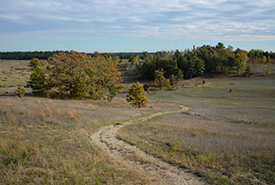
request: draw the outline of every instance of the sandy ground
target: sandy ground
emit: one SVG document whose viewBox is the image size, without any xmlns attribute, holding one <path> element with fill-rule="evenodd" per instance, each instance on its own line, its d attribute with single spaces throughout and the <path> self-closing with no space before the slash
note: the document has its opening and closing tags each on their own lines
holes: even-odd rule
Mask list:
<svg viewBox="0 0 275 185">
<path fill-rule="evenodd" d="M 142 151 L 135 146 L 133 146 L 117 138 L 117 134 L 120 129 L 126 125 L 143 122 L 154 117 L 169 113 L 174 113 L 188 110 L 185 106 L 181 106 L 181 109 L 174 111 L 159 112 L 137 119 L 135 119 L 125 122 L 124 125 L 112 125 L 101 128 L 98 132 L 94 133 L 91 137 L 92 142 L 112 157 L 113 159 L 118 161 L 128 168 L 134 170 L 138 173 L 139 172 L 144 172 L 148 174 L 148 178 L 151 178 L 150 184 L 187 184 L 193 184 L 195 185 L 206 184 L 193 174 L 185 169 L 179 167 L 174 165 L 169 164 Z"/>
</svg>

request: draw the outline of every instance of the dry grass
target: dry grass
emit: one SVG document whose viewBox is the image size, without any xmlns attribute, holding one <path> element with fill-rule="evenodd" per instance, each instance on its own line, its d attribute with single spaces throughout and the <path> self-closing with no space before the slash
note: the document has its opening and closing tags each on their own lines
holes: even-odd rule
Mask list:
<svg viewBox="0 0 275 185">
<path fill-rule="evenodd" d="M 30 72 L 28 65 L 29 61 L 25 60 L 24 61 L 8 60 L 0 60 L 0 87 L 15 87 L 21 84 L 22 85 L 26 85 L 26 81 L 28 80 Z"/>
<path fill-rule="evenodd" d="M 172 106 L 167 106 L 164 104 L 151 103 L 154 109 L 149 108 L 137 109 L 133 108 L 127 103 L 125 99 L 115 98 L 113 102 L 86 100 L 77 101 L 75 100 L 68 101 L 31 97 L 25 97 L 22 99 L 16 97 L 0 96 L 0 128 L 1 132 L 0 137 L 0 184 L 99 184 L 103 183 L 116 184 L 125 184 L 138 183 L 145 184 L 151 182 L 145 176 L 145 174 L 138 174 L 125 168 L 125 167 L 105 154 L 92 144 L 89 138 L 89 134 L 112 121 L 121 121 L 152 112 L 175 108 Z"/>
<path fill-rule="evenodd" d="M 196 83 L 192 82 L 186 87 L 177 91 L 167 92 L 156 92 L 148 96 L 149 99 L 159 100 L 163 100 L 171 102 L 179 102 L 191 107 L 189 111 L 165 116 L 148 122 L 124 127 L 119 134 L 122 139 L 137 146 L 146 152 L 161 158 L 171 163 L 180 165 L 191 170 L 199 176 L 204 178 L 207 182 L 217 184 L 275 184 L 275 137 L 275 119 L 274 115 L 275 103 L 275 95 L 274 76 L 265 76 L 263 68 L 256 72 L 259 76 L 253 77 L 249 79 L 239 78 L 221 79 L 223 80 L 211 79 L 206 79 L 206 85 L 195 86 Z M 231 93 L 227 90 L 234 89 Z"/>
<path fill-rule="evenodd" d="M 265 184 L 265 182 L 274 183 L 274 156 L 275 152 L 274 148 L 275 142 L 274 137 L 275 131 L 269 129 L 253 127 L 248 125 L 236 124 L 230 124 L 222 122 L 210 121 L 198 118 L 194 119 L 191 115 L 173 114 L 156 121 L 126 127 L 120 134 L 121 137 L 149 153 L 172 163 L 178 164 L 195 172 L 202 176 L 206 177 L 209 182 L 220 184 L 224 182 L 239 183 L 260 183 Z"/>
</svg>

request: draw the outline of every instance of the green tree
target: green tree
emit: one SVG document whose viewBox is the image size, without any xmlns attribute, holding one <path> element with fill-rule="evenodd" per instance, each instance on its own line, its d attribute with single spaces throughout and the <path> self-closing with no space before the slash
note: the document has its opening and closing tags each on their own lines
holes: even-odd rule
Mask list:
<svg viewBox="0 0 275 185">
<path fill-rule="evenodd" d="M 195 62 L 195 72 L 196 76 L 200 76 L 204 74 L 205 68 L 205 64 L 203 60 L 199 58 L 196 58 L 194 62 Z"/>
<path fill-rule="evenodd" d="M 121 75 L 113 61 L 112 57 L 107 57 L 107 59 L 98 53 L 89 56 L 83 53 L 79 53 L 72 51 L 68 53 L 61 52 L 48 59 L 49 65 L 46 70 L 39 66 L 34 68 L 29 80 L 27 83 L 27 87 L 31 87 L 34 93 L 45 94 L 51 97 L 58 98 L 84 98 L 88 96 L 94 99 L 106 99 L 110 102 L 125 86 L 121 84 L 122 80 Z"/>
<path fill-rule="evenodd" d="M 157 69 L 162 69 L 164 70 L 164 74 L 165 78 L 168 78 L 173 75 L 176 76 L 177 76 L 178 79 L 182 79 L 183 78 L 183 74 L 181 73 L 179 67 L 178 69 L 177 61 L 172 58 L 162 58 L 156 61 L 156 65 Z"/>
<path fill-rule="evenodd" d="M 268 64 L 271 64 L 271 61 L 270 56 L 268 56 L 267 61 Z"/>
<path fill-rule="evenodd" d="M 246 69 L 243 75 L 245 77 L 251 77 L 249 76 L 253 75 L 252 69 L 251 69 L 250 65 L 247 65 Z"/>
<path fill-rule="evenodd" d="M 41 61 L 37 58 L 32 58 L 28 66 L 32 68 L 32 70 L 38 67 L 42 67 L 42 65 Z"/>
<path fill-rule="evenodd" d="M 147 51 L 143 51 L 143 54 L 141 58 L 145 60 L 145 61 L 149 61 L 150 59 L 150 57 Z"/>
<path fill-rule="evenodd" d="M 242 62 L 240 54 L 237 54 L 235 57 L 235 64 L 234 65 L 236 66 L 237 70 L 237 74 L 241 74 L 239 73 L 242 72 L 244 69 L 245 65 L 243 61 Z"/>
<path fill-rule="evenodd" d="M 134 55 L 132 53 L 129 58 L 128 62 L 132 64 L 134 61 Z"/>
<path fill-rule="evenodd" d="M 267 61 L 267 60 L 266 56 L 263 56 L 263 63 L 266 63 Z"/>
<path fill-rule="evenodd" d="M 16 91 L 16 95 L 17 93 L 18 97 L 23 98 L 25 94 L 25 89 L 21 86 L 23 85 L 19 85 Z"/>
<path fill-rule="evenodd" d="M 151 61 L 149 61 L 145 62 L 142 66 L 142 73 L 144 78 L 148 80 L 153 80 L 155 77 L 156 64 L 155 63 Z"/>
<path fill-rule="evenodd" d="M 142 85 L 139 84 L 139 82 L 135 83 L 134 83 L 131 88 L 130 88 L 126 99 L 127 101 L 128 102 L 133 106 L 140 108 L 141 107 L 146 107 L 146 106 L 148 102 L 147 98 L 145 97 L 146 93 L 143 88 Z"/>
<path fill-rule="evenodd" d="M 52 60 L 55 64 L 50 70 L 49 79 L 50 86 L 52 89 L 51 93 L 55 96 L 66 97 L 85 98 L 85 96 L 90 95 L 91 98 L 96 99 L 108 99 L 110 102 L 117 93 L 121 91 L 124 85 L 120 84 L 122 81 L 121 74 L 118 70 L 112 59 L 112 58 L 107 59 L 102 56 L 97 54 L 96 57 L 92 57 L 85 54 L 72 51 L 68 54 L 62 53 L 54 56 Z"/>
<path fill-rule="evenodd" d="M 35 94 L 39 94 L 41 95 L 45 93 L 47 89 L 48 86 L 47 85 L 45 71 L 41 66 L 38 66 L 34 68 L 32 73 L 31 73 L 29 81 L 27 81 L 27 83 L 26 87 L 31 88 L 32 88 L 32 92 Z"/>
<path fill-rule="evenodd" d="M 165 90 L 171 88 L 171 87 L 170 83 L 171 84 L 169 79 L 166 79 L 164 75 L 164 70 L 162 69 L 160 70 L 156 70 L 155 73 L 155 79 L 152 83 L 151 81 L 151 86 L 154 87 L 158 88 L 162 90 Z"/>
</svg>

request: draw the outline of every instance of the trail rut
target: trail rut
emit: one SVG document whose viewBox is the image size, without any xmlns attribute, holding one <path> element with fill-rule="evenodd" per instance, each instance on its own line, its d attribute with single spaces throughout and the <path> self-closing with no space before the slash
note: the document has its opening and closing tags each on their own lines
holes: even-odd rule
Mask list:
<svg viewBox="0 0 275 185">
<path fill-rule="evenodd" d="M 200 181 L 198 177 L 184 169 L 170 164 L 165 162 L 158 158 L 152 156 L 144 152 L 135 146 L 133 146 L 117 138 L 117 134 L 119 130 L 126 125 L 145 121 L 154 117 L 170 113 L 174 113 L 188 110 L 185 106 L 181 106 L 180 105 L 181 109 L 173 111 L 159 112 L 136 119 L 134 119 L 124 122 L 124 125 L 111 125 L 101 128 L 98 132 L 94 133 L 91 137 L 92 142 L 108 154 L 114 159 L 118 161 L 128 168 L 136 171 L 137 172 L 144 172 L 152 179 L 156 179 L 150 181 L 150 184 L 167 184 L 176 185 L 180 184 L 185 185 L 193 184 L 196 185 L 205 184 L 204 182 Z"/>
</svg>

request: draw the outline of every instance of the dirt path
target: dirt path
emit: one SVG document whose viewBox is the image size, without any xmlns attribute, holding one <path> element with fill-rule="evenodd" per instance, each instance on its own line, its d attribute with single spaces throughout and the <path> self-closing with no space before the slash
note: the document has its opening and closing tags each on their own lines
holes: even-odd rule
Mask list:
<svg viewBox="0 0 275 185">
<path fill-rule="evenodd" d="M 206 184 L 199 180 L 196 176 L 189 172 L 185 169 L 169 164 L 144 152 L 136 147 L 129 144 L 117 138 L 117 134 L 119 129 L 126 125 L 145 121 L 151 118 L 161 115 L 169 113 L 174 113 L 184 111 L 188 109 L 182 105 L 180 110 L 173 111 L 159 112 L 137 119 L 129 120 L 131 121 L 124 122 L 124 125 L 114 125 L 106 126 L 102 128 L 91 136 L 92 142 L 108 154 L 114 159 L 118 161 L 128 168 L 134 170 L 138 173 L 139 172 L 143 172 L 148 175 L 146 178 L 150 177 L 150 184 L 195 184 L 193 185 Z"/>
</svg>

